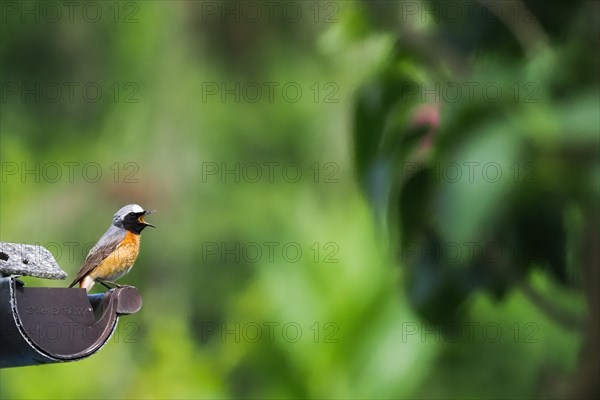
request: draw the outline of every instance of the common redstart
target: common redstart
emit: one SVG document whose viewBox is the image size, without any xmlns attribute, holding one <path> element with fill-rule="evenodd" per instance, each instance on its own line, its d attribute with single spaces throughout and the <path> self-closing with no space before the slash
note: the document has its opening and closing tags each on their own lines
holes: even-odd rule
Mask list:
<svg viewBox="0 0 600 400">
<path fill-rule="evenodd" d="M 140 243 L 140 234 L 146 226 L 155 226 L 144 221 L 144 217 L 155 211 L 146 211 L 136 204 L 129 204 L 117 211 L 109 228 L 89 252 L 75 279 L 68 287 L 72 287 L 78 282 L 80 288 L 84 288 L 89 292 L 95 283 L 98 282 L 109 288 L 108 284 L 120 287 L 114 281 L 119 279 L 130 271 L 138 256 Z"/>
</svg>

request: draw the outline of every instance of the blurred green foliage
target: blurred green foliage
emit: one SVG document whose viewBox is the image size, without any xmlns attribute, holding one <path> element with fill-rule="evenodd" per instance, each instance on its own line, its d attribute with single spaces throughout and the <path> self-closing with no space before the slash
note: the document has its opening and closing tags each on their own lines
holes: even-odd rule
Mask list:
<svg viewBox="0 0 600 400">
<path fill-rule="evenodd" d="M 283 2 L 270 20 L 266 3 L 258 3 L 263 17 L 256 22 L 243 13 L 243 2 L 99 2 L 104 17 L 93 23 L 78 15 L 53 22 L 3 8 L 0 52 L 2 85 L 0 155 L 3 167 L 0 195 L 0 240 L 47 245 L 71 277 L 119 207 L 132 201 L 159 212 L 150 219 L 159 229 L 145 232 L 137 266 L 121 281 L 139 287 L 145 304 L 139 313 L 122 319 L 116 336 L 97 355 L 77 363 L 0 370 L 0 398 L 558 398 L 578 393 L 578 377 L 585 375 L 579 353 L 589 345 L 589 332 L 581 324 L 593 310 L 584 266 L 594 267 L 586 248 L 597 249 L 598 159 L 598 6 L 596 2 L 523 3 L 532 14 L 502 21 L 474 2 Z M 462 258 L 451 264 L 422 254 L 439 255 L 440 245 L 491 242 L 520 257 L 489 266 L 489 259 Z M 429 168 L 463 162 L 499 163 L 504 177 L 490 184 L 480 173 L 472 180 L 431 179 Z M 453 102 L 422 91 L 466 82 L 495 83 L 505 92 L 496 102 L 478 90 Z M 273 102 L 265 94 L 251 102 L 243 91 L 223 96 L 222 88 L 278 82 Z M 58 102 L 21 93 L 23 86 L 42 93 L 48 83 L 59 82 L 65 92 Z M 474 8 L 475 19 L 451 19 L 442 7 Z M 287 83 L 297 84 L 303 91 L 298 101 L 288 101 L 279 89 Z M 297 182 L 283 178 L 282 165 L 295 162 L 303 174 Z M 96 83 L 104 94 L 93 102 L 79 90 L 87 83 Z M 240 171 L 251 162 L 262 166 L 263 177 L 256 182 Z M 301 247 L 302 255 L 296 263 L 279 250 L 288 242 Z M 263 254 L 255 260 L 234 249 L 257 243 Z M 286 4 L 301 8 L 303 16 L 293 21 L 281 13 Z M 55 163 L 62 165 L 60 179 L 46 179 L 44 168 Z M 64 82 L 77 82 L 74 101 L 68 100 Z M 278 163 L 271 181 L 264 163 Z M 27 285 L 63 285 L 26 278 Z M 279 242 L 271 259 L 264 243 Z M 64 163 L 76 163 L 72 180 Z M 238 166 L 241 176 L 220 173 Z M 424 106 L 426 117 L 422 122 L 414 120 Z M 259 326 L 262 336 L 255 341 L 254 327 Z M 32 10 L 44 3 L 25 2 Z"/>
</svg>

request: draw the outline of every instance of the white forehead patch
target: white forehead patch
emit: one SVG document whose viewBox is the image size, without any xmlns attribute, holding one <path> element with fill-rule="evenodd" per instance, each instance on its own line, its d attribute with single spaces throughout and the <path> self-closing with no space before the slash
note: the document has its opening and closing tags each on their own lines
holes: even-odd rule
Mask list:
<svg viewBox="0 0 600 400">
<path fill-rule="evenodd" d="M 132 212 L 139 213 L 144 211 L 142 207 L 136 204 L 132 204 L 131 207 Z"/>
<path fill-rule="evenodd" d="M 122 220 L 125 216 L 131 212 L 137 213 L 141 213 L 145 211 L 139 205 L 135 204 L 130 204 L 123 207 L 116 212 L 114 216 L 114 220 L 117 221 Z"/>
</svg>

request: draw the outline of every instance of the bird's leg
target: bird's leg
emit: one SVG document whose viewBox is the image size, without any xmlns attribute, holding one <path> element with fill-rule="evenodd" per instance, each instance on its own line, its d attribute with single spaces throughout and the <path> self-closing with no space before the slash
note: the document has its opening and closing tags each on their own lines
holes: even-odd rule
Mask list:
<svg viewBox="0 0 600 400">
<path fill-rule="evenodd" d="M 104 281 L 101 280 L 97 280 L 98 282 L 99 283 L 105 287 L 110 290 L 111 288 L 111 287 L 107 285 Z"/>
<path fill-rule="evenodd" d="M 113 288 L 118 288 L 129 287 L 129 285 L 121 285 L 114 282 L 102 279 L 97 279 L 97 282 L 109 289 L 113 289 L 107 285 L 113 285 Z"/>
</svg>

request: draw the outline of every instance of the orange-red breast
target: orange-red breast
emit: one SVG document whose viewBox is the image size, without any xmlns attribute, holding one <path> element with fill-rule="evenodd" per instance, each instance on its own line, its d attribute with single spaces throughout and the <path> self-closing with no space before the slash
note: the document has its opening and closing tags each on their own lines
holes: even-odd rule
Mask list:
<svg viewBox="0 0 600 400">
<path fill-rule="evenodd" d="M 144 221 L 144 217 L 154 212 L 145 210 L 137 204 L 129 204 L 117 211 L 109 228 L 89 252 L 82 266 L 70 286 L 71 287 L 78 283 L 80 288 L 84 288 L 89 292 L 95 283 L 111 284 L 119 286 L 113 282 L 130 271 L 138 256 L 140 243 L 140 234 L 146 226 L 155 226 Z"/>
</svg>

